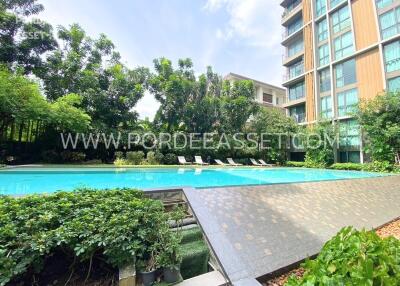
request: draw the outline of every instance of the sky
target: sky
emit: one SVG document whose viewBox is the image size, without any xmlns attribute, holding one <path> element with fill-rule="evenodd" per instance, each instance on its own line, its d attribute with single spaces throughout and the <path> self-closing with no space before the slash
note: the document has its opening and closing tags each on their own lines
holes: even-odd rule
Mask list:
<svg viewBox="0 0 400 286">
<path fill-rule="evenodd" d="M 280 86 L 282 81 L 282 59 L 283 49 L 280 44 L 282 28 L 280 24 L 282 9 L 279 5 L 280 0 L 39 0 L 46 9 L 38 16 L 55 26 L 68 26 L 74 23 L 79 23 L 89 36 L 96 38 L 100 33 L 104 33 L 112 40 L 126 65 L 131 68 L 142 66 L 152 67 L 154 58 L 166 57 L 176 64 L 179 58 L 192 58 L 196 73 L 200 74 L 206 71 L 206 66 L 212 66 L 214 71 L 223 76 L 232 72 L 272 84 Z M 153 118 L 159 105 L 152 95 L 147 93 L 139 102 L 136 108 L 142 118 Z"/>
</svg>

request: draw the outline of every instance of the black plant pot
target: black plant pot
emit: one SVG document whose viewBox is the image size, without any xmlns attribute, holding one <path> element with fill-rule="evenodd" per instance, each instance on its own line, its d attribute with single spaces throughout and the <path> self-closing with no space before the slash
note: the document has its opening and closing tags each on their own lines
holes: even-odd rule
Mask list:
<svg viewBox="0 0 400 286">
<path fill-rule="evenodd" d="M 164 268 L 163 272 L 164 276 L 164 281 L 168 283 L 173 283 L 179 281 L 180 277 L 180 269 L 178 268 L 170 268 L 166 267 L 168 268 Z"/>
<path fill-rule="evenodd" d="M 140 277 L 141 275 L 142 282 L 144 286 L 151 286 L 156 280 L 156 274 L 157 270 L 152 270 L 154 271 L 146 272 L 140 272 Z"/>
</svg>

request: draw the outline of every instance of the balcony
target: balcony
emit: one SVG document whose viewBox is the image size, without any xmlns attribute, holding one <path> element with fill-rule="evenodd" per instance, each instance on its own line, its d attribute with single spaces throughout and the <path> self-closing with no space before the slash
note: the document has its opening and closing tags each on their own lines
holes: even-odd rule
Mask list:
<svg viewBox="0 0 400 286">
<path fill-rule="evenodd" d="M 283 82 L 286 84 L 290 82 L 291 80 L 296 79 L 303 75 L 304 73 L 304 63 L 305 62 L 301 61 L 297 63 L 289 67 L 288 66 L 288 71 L 283 77 Z"/>
<path fill-rule="evenodd" d="M 297 123 L 302 123 L 306 122 L 306 114 L 304 113 L 300 113 L 298 114 L 292 114 L 291 116 L 296 122 Z"/>
<path fill-rule="evenodd" d="M 282 57 L 282 59 L 283 65 L 288 67 L 298 60 L 304 55 L 304 46 L 301 50 L 295 53 L 285 53 Z"/>
<path fill-rule="evenodd" d="M 287 4 L 281 3 L 286 7 L 282 15 L 282 25 L 284 25 L 293 17 L 299 14 L 302 10 L 303 5 L 302 4 L 302 0 L 297 0 L 285 6 Z"/>
</svg>

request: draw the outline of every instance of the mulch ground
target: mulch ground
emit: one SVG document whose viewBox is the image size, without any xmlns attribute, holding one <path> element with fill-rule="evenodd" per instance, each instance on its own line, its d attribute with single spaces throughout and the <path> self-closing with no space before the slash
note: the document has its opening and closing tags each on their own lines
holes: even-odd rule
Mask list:
<svg viewBox="0 0 400 286">
<path fill-rule="evenodd" d="M 395 238 L 400 239 L 400 219 L 397 220 L 392 222 L 376 230 L 376 232 L 379 236 L 383 238 L 391 236 L 397 237 Z M 290 276 L 294 275 L 299 278 L 304 274 L 304 269 L 302 268 L 298 268 L 280 276 L 270 280 L 264 283 L 265 286 L 284 286 Z"/>
</svg>

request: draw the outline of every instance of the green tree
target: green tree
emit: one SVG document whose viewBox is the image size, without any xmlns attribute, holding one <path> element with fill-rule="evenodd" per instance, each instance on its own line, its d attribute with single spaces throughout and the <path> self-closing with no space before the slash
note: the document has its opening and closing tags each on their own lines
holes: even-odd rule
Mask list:
<svg viewBox="0 0 400 286">
<path fill-rule="evenodd" d="M 287 140 L 289 140 L 290 134 L 297 132 L 298 127 L 295 121 L 291 118 L 286 116 L 284 110 L 276 108 L 269 108 L 261 107 L 251 120 L 249 125 L 248 132 L 256 133 L 259 146 L 261 146 L 261 140 L 267 141 L 264 145 L 269 149 L 261 150 L 262 154 L 267 160 L 276 162 L 283 162 L 287 160 Z M 262 138 L 262 133 L 265 136 Z"/>
<path fill-rule="evenodd" d="M 370 154 L 374 161 L 389 162 L 393 163 L 395 162 L 399 163 L 400 161 L 400 93 L 387 93 L 377 96 L 375 99 L 361 102 L 359 107 L 359 111 L 356 115 L 361 126 L 367 137 L 367 144 L 365 144 L 365 151 Z"/>
</svg>

